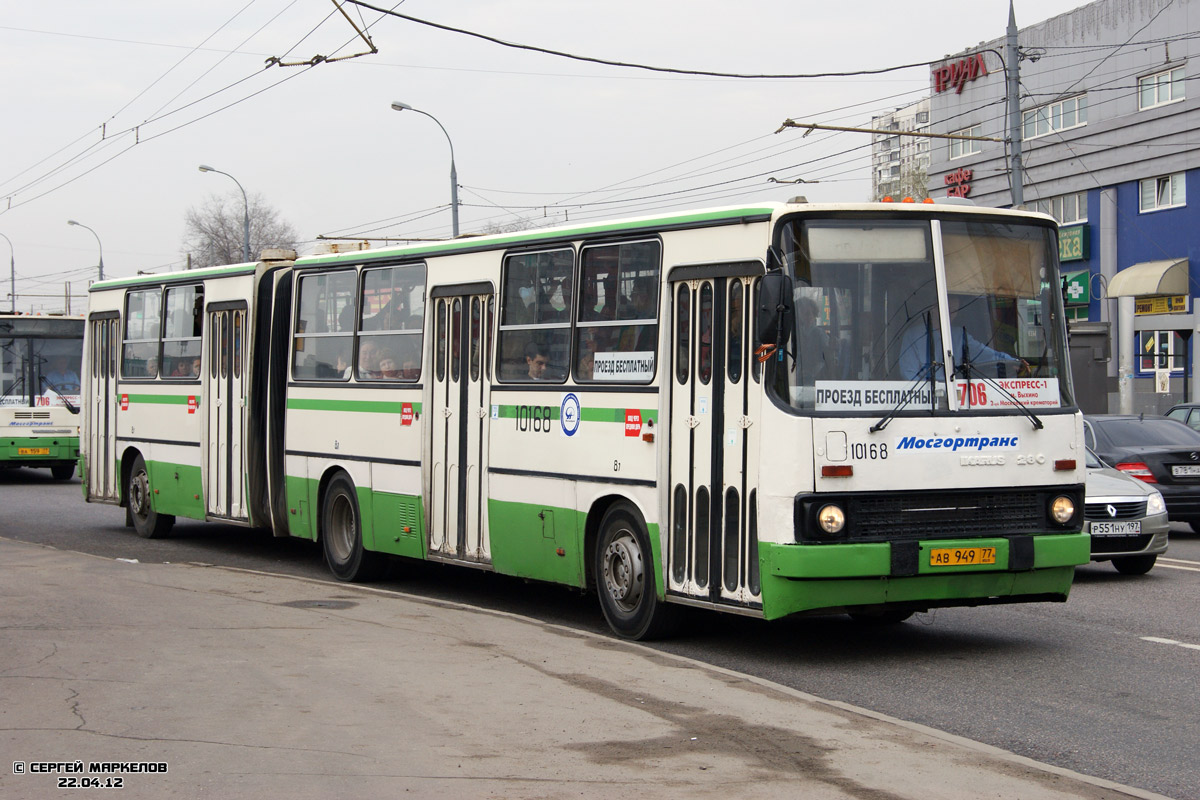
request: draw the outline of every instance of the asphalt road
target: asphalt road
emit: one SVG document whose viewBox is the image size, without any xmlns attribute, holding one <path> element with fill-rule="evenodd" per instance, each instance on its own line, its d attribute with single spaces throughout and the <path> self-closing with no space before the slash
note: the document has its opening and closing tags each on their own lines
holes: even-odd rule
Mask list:
<svg viewBox="0 0 1200 800">
<path fill-rule="evenodd" d="M 761 677 L 829 699 L 843 701 L 994 745 L 1035 759 L 1184 800 L 1200 800 L 1200 593 L 1200 536 L 1175 525 L 1170 550 L 1146 577 L 1121 576 L 1107 563 L 1079 568 L 1069 603 L 940 610 L 888 628 L 863 627 L 841 617 L 765 622 L 697 612 L 682 635 L 655 647 Z M 166 540 L 143 540 L 123 526 L 123 509 L 84 504 L 78 481 L 56 484 L 45 470 L 0 471 L 0 535 L 98 555 L 147 561 L 202 562 L 328 579 L 318 547 L 306 542 L 272 537 L 230 526 L 181 521 Z M 427 596 L 446 597 L 593 631 L 606 630 L 595 599 L 564 588 L 526 582 L 471 570 L 397 562 L 380 585 Z"/>
</svg>

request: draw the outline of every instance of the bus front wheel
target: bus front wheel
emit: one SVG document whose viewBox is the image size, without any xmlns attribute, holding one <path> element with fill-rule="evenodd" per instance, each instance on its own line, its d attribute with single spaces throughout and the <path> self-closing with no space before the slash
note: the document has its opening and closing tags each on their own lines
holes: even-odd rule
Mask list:
<svg viewBox="0 0 1200 800">
<path fill-rule="evenodd" d="M 161 538 L 166 536 L 175 522 L 175 516 L 157 513 L 153 508 L 149 478 L 144 459 L 139 454 L 135 459 L 130 475 L 128 489 L 128 507 L 135 531 L 142 538 Z"/>
<path fill-rule="evenodd" d="M 669 635 L 678 625 L 680 609 L 666 604 L 658 598 L 655 586 L 655 568 L 648 537 L 635 511 L 626 504 L 619 504 L 609 509 L 602 519 L 595 556 L 594 575 L 603 613 L 612 630 L 623 638 L 638 640 L 659 638 Z"/>
<path fill-rule="evenodd" d="M 346 474 L 342 473 L 335 476 L 328 485 L 322 509 L 322 520 L 321 535 L 326 562 L 335 577 L 343 581 L 366 581 L 377 577 L 381 571 L 382 558 L 380 554 L 368 551 L 363 547 L 361 518 L 353 483 Z"/>
</svg>

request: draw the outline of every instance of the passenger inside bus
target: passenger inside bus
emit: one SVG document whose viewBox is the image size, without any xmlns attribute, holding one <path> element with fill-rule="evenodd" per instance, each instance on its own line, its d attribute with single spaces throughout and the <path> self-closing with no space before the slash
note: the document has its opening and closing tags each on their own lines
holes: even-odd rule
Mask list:
<svg viewBox="0 0 1200 800">
<path fill-rule="evenodd" d="M 546 370 L 549 362 L 545 347 L 535 340 L 528 342 L 525 348 L 525 359 L 527 367 L 527 377 L 532 380 L 547 380 Z"/>
</svg>

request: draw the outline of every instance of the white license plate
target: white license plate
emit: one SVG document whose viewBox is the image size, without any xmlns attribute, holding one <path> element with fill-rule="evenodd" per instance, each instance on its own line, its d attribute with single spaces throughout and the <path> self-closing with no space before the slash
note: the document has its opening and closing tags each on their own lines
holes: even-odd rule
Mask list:
<svg viewBox="0 0 1200 800">
<path fill-rule="evenodd" d="M 1171 467 L 1171 474 L 1176 477 L 1194 476 L 1200 476 L 1200 465 L 1175 465 Z"/>
<path fill-rule="evenodd" d="M 1094 536 L 1111 536 L 1134 535 L 1141 533 L 1141 520 L 1135 520 L 1133 521 L 1111 522 L 1090 522 L 1090 533 Z"/>
</svg>

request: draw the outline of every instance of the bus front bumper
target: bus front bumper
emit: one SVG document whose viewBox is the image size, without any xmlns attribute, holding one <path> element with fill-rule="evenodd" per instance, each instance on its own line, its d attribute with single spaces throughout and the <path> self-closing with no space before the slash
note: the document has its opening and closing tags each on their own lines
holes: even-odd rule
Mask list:
<svg viewBox="0 0 1200 800">
<path fill-rule="evenodd" d="M 760 544 L 763 614 L 768 620 L 808 611 L 833 613 L 865 606 L 901 605 L 915 609 L 1014 602 L 1067 600 L 1075 567 L 1090 562 L 1090 538 L 1085 532 L 1003 538 L 939 540 L 899 543 L 821 544 Z M 958 563 L 956 557 L 990 559 L 992 563 Z"/>
<path fill-rule="evenodd" d="M 44 467 L 77 462 L 79 453 L 79 442 L 77 437 L 24 437 L 2 436 L 0 440 L 0 466 L 20 466 L 24 465 Z"/>
</svg>

